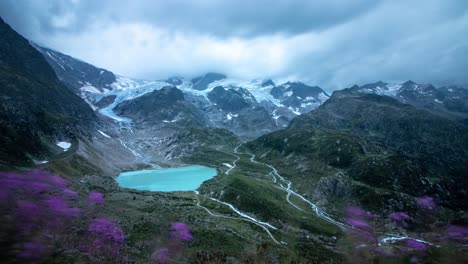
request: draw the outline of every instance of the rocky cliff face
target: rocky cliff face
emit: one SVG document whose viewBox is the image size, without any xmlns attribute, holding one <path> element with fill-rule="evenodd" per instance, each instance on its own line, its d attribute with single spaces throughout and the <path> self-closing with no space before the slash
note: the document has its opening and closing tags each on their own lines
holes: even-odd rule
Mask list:
<svg viewBox="0 0 468 264">
<path fill-rule="evenodd" d="M 223 74 L 217 73 L 207 73 L 207 74 L 192 79 L 191 82 L 193 85 L 193 89 L 202 91 L 207 89 L 209 84 L 219 80 L 225 79 L 227 77 Z"/>
<path fill-rule="evenodd" d="M 227 89 L 227 90 L 220 86 L 216 86 L 212 91 L 208 93 L 208 97 L 210 101 L 219 106 L 222 110 L 227 111 L 233 111 L 231 112 L 239 111 L 247 107 L 252 103 L 256 103 L 255 99 L 249 92 L 244 89 Z"/>
<path fill-rule="evenodd" d="M 279 102 L 289 108 L 293 109 L 295 112 L 304 113 L 314 109 L 321 105 L 322 103 L 328 99 L 329 95 L 318 86 L 309 86 L 304 84 L 300 82 L 288 82 L 284 84 L 279 86 L 275 86 L 270 93 L 273 97 L 279 100 Z"/>
<path fill-rule="evenodd" d="M 47 145 L 60 138 L 67 138 L 76 137 L 79 133 L 84 133 L 92 127 L 95 121 L 95 115 L 88 105 L 79 97 L 64 86 L 57 78 L 53 70 L 39 52 L 30 45 L 28 41 L 13 30 L 0 19 L 0 124 L 1 128 L 0 143 L 2 147 L 0 158 L 3 162 L 7 161 L 11 164 L 20 164 L 30 162 L 30 158 L 40 156 L 47 152 Z"/>
<path fill-rule="evenodd" d="M 88 91 L 95 91 L 102 92 L 106 90 L 112 90 L 111 84 L 116 81 L 116 77 L 112 72 L 92 65 L 54 50 L 42 47 L 34 43 L 31 44 L 38 50 L 53 69 L 60 80 L 69 88 L 77 94 Z"/>
<path fill-rule="evenodd" d="M 186 101 L 183 93 L 178 88 L 168 86 L 144 95 L 133 100 L 124 101 L 118 104 L 113 110 L 119 115 L 128 117 L 141 123 L 142 122 L 150 124 L 165 123 L 175 123 L 187 125 L 202 125 L 206 122 L 203 115 L 190 103 Z"/>
</svg>

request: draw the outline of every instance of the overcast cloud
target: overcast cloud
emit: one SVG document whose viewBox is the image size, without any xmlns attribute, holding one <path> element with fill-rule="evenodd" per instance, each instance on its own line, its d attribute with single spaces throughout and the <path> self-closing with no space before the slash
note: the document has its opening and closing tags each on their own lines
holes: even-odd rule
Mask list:
<svg viewBox="0 0 468 264">
<path fill-rule="evenodd" d="M 49 47 L 125 76 L 149 79 L 159 79 L 177 75 L 191 77 L 210 71 L 220 72 L 239 78 L 272 78 L 276 80 L 299 80 L 331 90 L 380 80 L 392 82 L 404 81 L 410 79 L 423 83 L 468 85 L 468 1 L 462 0 L 352 0 L 297 1 L 291 0 L 268 1 L 166 0 L 132 0 L 1 0 L 0 5 L 0 16 L 16 30 L 27 38 Z"/>
</svg>

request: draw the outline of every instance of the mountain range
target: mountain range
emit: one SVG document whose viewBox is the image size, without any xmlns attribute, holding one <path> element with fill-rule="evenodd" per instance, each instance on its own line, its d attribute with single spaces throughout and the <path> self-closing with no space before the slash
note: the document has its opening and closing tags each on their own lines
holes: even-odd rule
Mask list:
<svg viewBox="0 0 468 264">
<path fill-rule="evenodd" d="M 104 209 L 119 221 L 129 235 L 129 254 L 140 264 L 152 249 L 145 244 L 167 221 L 181 218 L 193 225 L 198 240 L 189 245 L 189 255 L 194 256 L 205 250 L 210 254 L 228 256 L 233 263 L 248 262 L 245 251 L 255 251 L 255 258 L 264 258 L 266 262 L 323 263 L 326 259 L 338 263 L 345 262 L 343 224 L 344 210 L 351 204 L 383 216 L 399 211 L 417 214 L 416 197 L 429 196 L 437 201 L 439 213 L 432 224 L 453 223 L 467 225 L 466 191 L 468 187 L 468 89 L 456 86 L 437 87 L 408 81 L 398 84 L 391 84 L 380 81 L 360 86 L 356 85 L 329 93 L 320 87 L 297 81 L 277 83 L 270 79 L 240 80 L 214 71 L 194 78 L 171 77 L 165 80 L 142 80 L 118 75 L 62 53 L 27 40 L 0 19 L 0 170 L 22 171 L 34 168 L 47 169 L 63 175 L 80 191 L 99 191 L 109 197 L 110 208 Z M 206 165 L 217 169 L 218 176 L 203 183 L 197 191 L 162 193 L 131 190 L 118 187 L 113 178 L 123 171 L 179 166 L 188 164 Z M 439 233 L 422 231 L 428 224 L 415 216 L 410 232 L 431 238 Z M 400 232 L 401 228 L 381 219 L 386 232 Z"/>
</svg>

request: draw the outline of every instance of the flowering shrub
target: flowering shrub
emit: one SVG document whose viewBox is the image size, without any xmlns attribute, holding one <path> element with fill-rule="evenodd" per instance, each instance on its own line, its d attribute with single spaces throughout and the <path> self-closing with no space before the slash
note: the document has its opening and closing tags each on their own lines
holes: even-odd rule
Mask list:
<svg viewBox="0 0 468 264">
<path fill-rule="evenodd" d="M 442 234 L 437 229 L 435 234 L 439 234 L 439 239 L 434 239 L 433 243 L 440 243 L 436 248 L 431 243 L 427 243 L 421 240 L 407 238 L 403 235 L 394 239 L 383 231 L 386 223 L 389 220 L 397 225 L 398 228 L 406 228 L 408 225 L 408 221 L 416 221 L 413 217 L 404 212 L 393 212 L 388 215 L 388 220 L 382 219 L 383 221 L 378 222 L 379 217 L 360 208 L 354 207 L 349 207 L 345 209 L 346 222 L 351 226 L 347 231 L 351 244 L 350 253 L 350 262 L 360 263 L 383 262 L 400 263 L 399 261 L 406 263 L 420 263 L 432 258 L 433 251 L 438 249 L 440 254 L 440 249 L 443 241 L 457 242 L 462 244 L 468 242 L 468 228 L 461 226 L 449 225 Z M 414 213 L 427 217 L 435 212 L 436 205 L 432 197 L 425 196 L 416 199 L 415 203 L 419 211 Z M 449 256 L 445 256 L 444 261 L 459 261 L 459 255 L 450 256 L 453 253 L 449 253 Z M 448 252 L 454 252 L 453 250 L 448 250 Z M 392 227 L 387 225 L 386 227 Z"/>
<path fill-rule="evenodd" d="M 467 243 L 468 241 L 468 228 L 466 227 L 453 225 L 449 225 L 446 229 L 447 237 L 445 237 L 449 240 L 461 243 Z"/>
<path fill-rule="evenodd" d="M 389 214 L 389 216 L 390 220 L 397 224 L 405 227 L 407 226 L 407 222 L 405 222 L 411 219 L 411 218 L 409 215 L 403 212 L 396 212 Z"/>
<path fill-rule="evenodd" d="M 406 243 L 408 247 L 413 248 L 419 250 L 426 250 L 429 248 L 426 245 L 426 244 L 410 239 L 409 239 L 405 241 L 407 242 Z"/>
<path fill-rule="evenodd" d="M 99 219 L 95 219 L 89 226 L 88 231 L 92 233 L 93 234 L 102 236 L 104 240 L 105 239 L 111 242 L 123 243 L 124 239 L 124 235 L 122 229 L 114 223 L 106 219 L 100 219 L 102 218 Z"/>
<path fill-rule="evenodd" d="M 87 230 L 82 226 L 92 216 L 88 211 L 91 207 L 79 208 L 78 193 L 67 188 L 68 184 L 67 180 L 46 171 L 34 170 L 23 174 L 13 173 L 0 173 L 0 240 L 2 261 L 10 262 L 18 260 L 22 263 L 50 262 L 51 259 L 59 257 L 81 258 L 90 263 L 96 263 L 96 259 L 100 263 L 116 263 L 124 261 L 124 255 L 120 253 L 124 247 L 124 235 L 122 229 L 114 223 L 106 219 L 100 218 L 91 222 Z M 94 192 L 89 194 L 89 201 L 100 206 L 103 202 L 103 197 L 101 193 Z M 78 249 L 80 244 L 92 245 L 85 248 Z M 93 248 L 92 253 L 88 248 Z M 76 235 L 80 233 L 85 235 Z"/>
<path fill-rule="evenodd" d="M 433 198 L 428 196 L 424 196 L 416 199 L 416 203 L 418 207 L 431 210 L 435 209 L 436 204 L 435 203 Z"/>
<path fill-rule="evenodd" d="M 179 222 L 175 222 L 171 224 L 171 235 L 172 239 L 183 241 L 190 241 L 192 240 L 192 236 L 189 228 L 185 223 Z"/>
<path fill-rule="evenodd" d="M 98 205 L 102 205 L 104 200 L 102 194 L 97 192 L 91 192 L 88 197 L 88 200 L 92 203 L 94 203 Z"/>
<path fill-rule="evenodd" d="M 107 260 L 113 260 L 118 262 L 126 257 L 122 256 L 122 252 L 124 244 L 124 234 L 121 228 L 117 224 L 107 219 L 99 218 L 94 220 L 89 224 L 88 229 L 89 242 L 81 248 L 91 262 L 96 263 L 104 262 Z"/>
<path fill-rule="evenodd" d="M 169 239 L 167 242 L 167 246 L 161 248 L 155 251 L 152 256 L 152 262 L 155 264 L 163 264 L 168 263 L 176 259 L 182 253 L 183 243 L 190 241 L 193 239 L 190 229 L 185 223 L 179 222 L 174 222 L 170 224 L 170 230 Z"/>
<path fill-rule="evenodd" d="M 169 254 L 169 249 L 165 247 L 163 247 L 155 252 L 154 254 L 153 252 L 153 258 L 152 256 L 153 263 L 158 264 L 163 264 L 168 263 L 170 257 Z"/>
</svg>

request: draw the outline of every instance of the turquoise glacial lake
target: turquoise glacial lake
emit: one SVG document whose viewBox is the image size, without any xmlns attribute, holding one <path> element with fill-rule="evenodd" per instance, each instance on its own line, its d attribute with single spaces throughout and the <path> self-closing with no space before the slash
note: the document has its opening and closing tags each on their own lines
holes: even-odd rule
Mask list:
<svg viewBox="0 0 468 264">
<path fill-rule="evenodd" d="M 142 170 L 126 172 L 121 173 L 116 179 L 117 183 L 121 187 L 139 190 L 158 191 L 162 192 L 179 191 L 191 191 L 197 189 L 203 182 L 212 178 L 217 175 L 216 169 L 204 166 L 195 165 L 197 166 L 191 166 L 171 168 L 148 170 Z"/>
</svg>

